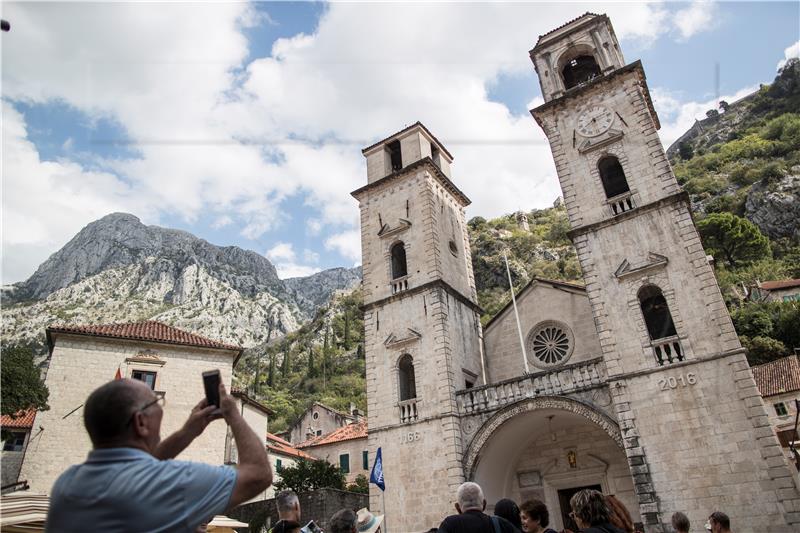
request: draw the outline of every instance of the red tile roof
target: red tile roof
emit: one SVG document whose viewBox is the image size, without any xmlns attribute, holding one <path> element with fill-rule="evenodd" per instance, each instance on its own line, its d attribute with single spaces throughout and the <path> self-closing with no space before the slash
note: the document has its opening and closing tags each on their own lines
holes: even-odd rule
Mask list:
<svg viewBox="0 0 800 533">
<path fill-rule="evenodd" d="M 788 279 L 790 280 L 773 281 L 761 282 L 758 287 L 765 290 L 776 290 L 789 288 L 796 287 L 800 287 L 800 279 Z"/>
<path fill-rule="evenodd" d="M 19 429 L 29 429 L 33 427 L 34 418 L 36 413 L 35 409 L 31 408 L 26 411 L 21 411 L 16 414 L 16 419 L 8 415 L 2 415 L 0 418 L 0 425 L 4 428 L 10 429 L 14 428 Z"/>
<path fill-rule="evenodd" d="M 52 326 L 46 329 L 49 344 L 51 333 L 66 333 L 115 338 L 137 340 L 219 349 L 232 350 L 241 352 L 243 348 L 233 345 L 227 344 L 217 341 L 167 325 L 157 321 L 141 321 L 143 322 L 93 325 L 68 325 Z"/>
<path fill-rule="evenodd" d="M 363 421 L 350 424 L 335 430 L 327 434 L 315 437 L 297 445 L 297 448 L 304 448 L 320 446 L 344 441 L 365 438 L 368 436 L 367 422 Z"/>
<path fill-rule="evenodd" d="M 752 367 L 753 376 L 762 396 L 766 397 L 800 390 L 800 356 L 792 355 L 771 362 Z"/>
<path fill-rule="evenodd" d="M 277 436 L 268 432 L 267 435 L 267 447 L 271 452 L 288 456 L 313 460 L 314 457 L 294 447 L 288 442 Z"/>
</svg>

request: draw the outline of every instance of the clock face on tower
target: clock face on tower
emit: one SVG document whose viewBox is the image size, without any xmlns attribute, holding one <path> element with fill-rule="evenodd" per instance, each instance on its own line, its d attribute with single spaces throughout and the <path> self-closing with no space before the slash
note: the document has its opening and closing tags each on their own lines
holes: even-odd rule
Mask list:
<svg viewBox="0 0 800 533">
<path fill-rule="evenodd" d="M 578 121 L 577 132 L 586 137 L 593 137 L 601 134 L 607 131 L 612 125 L 614 117 L 612 111 L 603 106 L 597 105 L 590 108 L 578 117 Z"/>
</svg>

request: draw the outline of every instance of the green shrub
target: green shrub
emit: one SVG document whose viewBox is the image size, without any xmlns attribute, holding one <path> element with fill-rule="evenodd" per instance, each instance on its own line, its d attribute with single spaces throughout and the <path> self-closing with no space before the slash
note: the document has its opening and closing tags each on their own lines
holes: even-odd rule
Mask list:
<svg viewBox="0 0 800 533">
<path fill-rule="evenodd" d="M 787 348 L 781 341 L 767 337 L 757 337 L 751 338 L 744 336 L 739 338 L 747 352 L 747 358 L 750 365 L 757 365 L 772 361 L 788 354 Z"/>
</svg>

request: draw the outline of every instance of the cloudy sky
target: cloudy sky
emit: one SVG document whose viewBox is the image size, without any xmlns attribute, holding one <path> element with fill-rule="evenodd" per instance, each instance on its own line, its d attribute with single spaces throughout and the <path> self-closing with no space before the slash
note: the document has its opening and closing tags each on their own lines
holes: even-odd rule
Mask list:
<svg viewBox="0 0 800 533">
<path fill-rule="evenodd" d="M 543 135 L 527 110 L 543 101 L 528 53 L 539 35 L 588 10 L 609 14 L 628 62 L 642 58 L 662 125 L 661 138 L 667 146 L 720 98 L 731 101 L 772 80 L 781 61 L 798 54 L 798 2 L 742 3 L 465 3 L 151 2 L 4 2 L 0 9 L 13 28 L 0 36 L 2 51 L 2 283 L 19 282 L 88 223 L 114 211 L 134 213 L 145 223 L 185 229 L 217 245 L 236 245 L 264 254 L 276 264 L 282 277 L 305 275 L 321 269 L 360 263 L 357 206 L 348 193 L 367 182 L 360 149 L 420 119 L 454 155 L 454 180 L 473 201 L 467 216 L 489 216 L 550 205 L 560 193 L 551 156 Z"/>
</svg>

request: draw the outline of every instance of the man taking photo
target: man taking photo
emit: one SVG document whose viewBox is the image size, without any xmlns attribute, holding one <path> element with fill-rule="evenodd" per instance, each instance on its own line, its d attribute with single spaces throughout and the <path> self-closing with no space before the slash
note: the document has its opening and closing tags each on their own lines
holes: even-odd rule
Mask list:
<svg viewBox="0 0 800 533">
<path fill-rule="evenodd" d="M 84 464 L 72 466 L 57 479 L 52 490 L 46 528 L 48 532 L 118 531 L 123 532 L 194 532 L 200 524 L 209 522 L 214 515 L 222 514 L 264 491 L 272 483 L 272 472 L 264 443 L 249 427 L 236 407 L 236 401 L 228 395 L 223 384 L 219 386 L 220 408 L 207 405 L 205 398 L 197 404 L 182 428 L 162 441 L 160 437 L 163 398 L 158 397 L 143 381 L 122 379 L 109 382 L 92 392 L 84 406 L 84 424 L 94 447 Z M 210 422 L 221 417 L 230 425 L 239 453 L 238 468 L 172 460 L 203 432 Z"/>
</svg>

